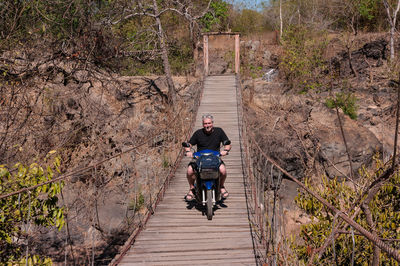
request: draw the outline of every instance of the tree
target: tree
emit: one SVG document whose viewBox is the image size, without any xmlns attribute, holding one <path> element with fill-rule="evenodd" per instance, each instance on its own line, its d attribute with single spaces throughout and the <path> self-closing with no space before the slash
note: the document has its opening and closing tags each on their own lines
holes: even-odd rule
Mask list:
<svg viewBox="0 0 400 266">
<path fill-rule="evenodd" d="M 126 15 L 114 22 L 113 23 L 114 25 L 137 17 L 142 18 L 151 18 L 154 22 L 154 24 L 147 24 L 147 32 L 156 32 L 161 56 L 163 63 L 163 67 L 168 86 L 168 99 L 171 106 L 176 102 L 176 91 L 174 83 L 172 79 L 171 68 L 168 55 L 167 37 L 163 28 L 162 17 L 169 13 L 174 12 L 182 16 L 190 22 L 191 27 L 208 10 L 211 0 L 208 0 L 208 5 L 200 16 L 196 16 L 192 14 L 194 7 L 193 3 L 190 1 L 171 1 L 141 0 L 139 1 L 135 1 L 124 3 L 127 5 L 122 5 L 123 9 L 121 13 Z"/>
<path fill-rule="evenodd" d="M 153 4 L 154 14 L 158 30 L 158 33 L 161 50 L 161 56 L 163 61 L 165 74 L 167 79 L 168 89 L 169 103 L 173 105 L 176 101 L 176 91 L 174 83 L 172 79 L 171 70 L 168 57 L 168 53 L 166 43 L 166 37 L 163 30 L 160 18 L 160 14 L 158 4 L 156 0 L 153 0 Z"/>
<path fill-rule="evenodd" d="M 171 106 L 175 103 L 176 99 L 176 91 L 174 83 L 172 79 L 170 63 L 169 63 L 167 46 L 166 42 L 166 38 L 161 21 L 161 16 L 169 10 L 166 7 L 160 10 L 159 3 L 155 0 L 148 1 L 144 0 L 139 1 L 134 1 L 130 3 L 126 3 L 128 7 L 123 6 L 123 10 L 122 14 L 129 13 L 112 24 L 117 24 L 124 21 L 137 17 L 148 17 L 154 20 L 155 24 L 151 25 L 149 31 L 155 31 L 157 35 L 160 48 L 161 57 L 163 62 L 164 72 L 166 77 L 168 88 L 168 100 Z"/>
<path fill-rule="evenodd" d="M 306 92 L 310 90 L 317 89 L 321 87 L 324 81 L 324 71 L 327 66 L 323 56 L 327 43 L 326 34 L 309 30 L 302 26 L 290 26 L 284 33 L 282 38 L 283 52 L 279 68 L 282 73 L 286 78 L 288 87 L 302 93 Z M 312 37 L 319 34 L 318 38 L 314 38 Z"/>
<path fill-rule="evenodd" d="M 235 19 L 232 23 L 232 30 L 235 31 L 239 32 L 242 34 L 261 32 L 264 28 L 264 24 L 265 26 L 264 20 L 261 13 L 257 12 L 258 11 L 247 9 L 243 9 L 241 13 L 237 15 Z"/>
<path fill-rule="evenodd" d="M 394 36 L 396 28 L 397 15 L 400 9 L 400 0 L 397 1 L 397 5 L 395 9 L 392 6 L 387 0 L 383 0 L 383 3 L 386 10 L 387 16 L 388 22 L 389 20 L 390 30 L 390 57 L 392 61 L 394 58 Z"/>
<path fill-rule="evenodd" d="M 198 47 L 201 31 L 209 31 L 211 26 L 215 23 L 219 23 L 222 16 L 222 19 L 226 18 L 226 3 L 222 1 L 204 0 L 193 1 L 185 0 L 181 2 L 176 0 L 177 8 L 171 9 L 186 19 L 189 23 L 189 29 L 193 52 L 193 59 L 196 60 L 197 56 Z M 214 19 L 210 22 L 208 18 L 216 16 L 217 19 Z M 207 23 L 204 25 L 205 21 Z"/>
</svg>

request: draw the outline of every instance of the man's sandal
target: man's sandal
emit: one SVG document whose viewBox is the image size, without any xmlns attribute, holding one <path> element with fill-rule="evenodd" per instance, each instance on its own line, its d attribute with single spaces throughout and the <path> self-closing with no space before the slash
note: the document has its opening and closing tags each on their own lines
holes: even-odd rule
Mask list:
<svg viewBox="0 0 400 266">
<path fill-rule="evenodd" d="M 194 195 L 192 191 L 191 190 L 185 195 L 184 199 L 187 201 L 193 201 L 194 199 Z"/>
<path fill-rule="evenodd" d="M 229 197 L 229 193 L 228 192 L 225 188 L 226 187 L 221 187 L 221 196 L 224 200 L 225 199 Z"/>
</svg>

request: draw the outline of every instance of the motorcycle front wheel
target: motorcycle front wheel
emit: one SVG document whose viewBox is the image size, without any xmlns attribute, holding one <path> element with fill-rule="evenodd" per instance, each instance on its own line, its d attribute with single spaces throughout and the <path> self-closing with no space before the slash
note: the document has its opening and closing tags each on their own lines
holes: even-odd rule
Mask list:
<svg viewBox="0 0 400 266">
<path fill-rule="evenodd" d="M 211 190 L 207 190 L 207 198 L 206 205 L 207 211 L 206 209 L 207 218 L 208 220 L 212 220 L 213 212 L 213 205 L 212 194 L 212 190 L 210 189 Z"/>
</svg>

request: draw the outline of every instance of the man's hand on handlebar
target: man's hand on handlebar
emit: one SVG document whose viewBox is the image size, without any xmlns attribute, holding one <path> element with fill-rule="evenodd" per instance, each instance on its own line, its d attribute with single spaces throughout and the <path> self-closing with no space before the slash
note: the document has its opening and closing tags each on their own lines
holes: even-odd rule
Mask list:
<svg viewBox="0 0 400 266">
<path fill-rule="evenodd" d="M 221 156 L 225 156 L 229 154 L 229 152 L 231 149 L 231 141 L 229 140 L 227 140 L 223 142 L 224 148 L 222 151 L 220 151 Z"/>
<path fill-rule="evenodd" d="M 226 150 L 222 150 L 221 152 L 220 150 L 220 155 L 223 156 L 225 156 L 229 154 L 230 153 Z"/>
<path fill-rule="evenodd" d="M 185 151 L 184 152 L 186 157 L 193 157 L 193 152 L 192 152 L 190 143 L 186 142 L 182 142 L 182 146 L 183 146 Z"/>
</svg>

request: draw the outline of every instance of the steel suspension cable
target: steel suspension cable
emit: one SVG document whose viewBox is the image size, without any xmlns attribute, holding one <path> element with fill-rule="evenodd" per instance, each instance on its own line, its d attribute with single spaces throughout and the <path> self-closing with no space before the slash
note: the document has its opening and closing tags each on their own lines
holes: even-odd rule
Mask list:
<svg viewBox="0 0 400 266">
<path fill-rule="evenodd" d="M 116 154 L 112 156 L 108 157 L 93 164 L 73 171 L 69 173 L 61 175 L 53 179 L 40 183 L 36 185 L 21 189 L 20 190 L 1 195 L 0 194 L 0 199 L 6 198 L 14 195 L 35 189 L 44 185 L 45 185 L 59 181 L 71 176 L 76 175 L 81 173 L 95 168 L 101 165 L 106 162 L 118 157 L 119 157 L 124 154 L 131 152 L 148 143 L 148 142 L 161 135 L 161 133 L 171 127 L 168 124 L 167 126 L 161 129 L 140 143 L 122 152 Z M 174 121 L 176 119 L 174 119 L 170 121 Z M 178 116 L 177 114 L 175 118 Z"/>
</svg>

